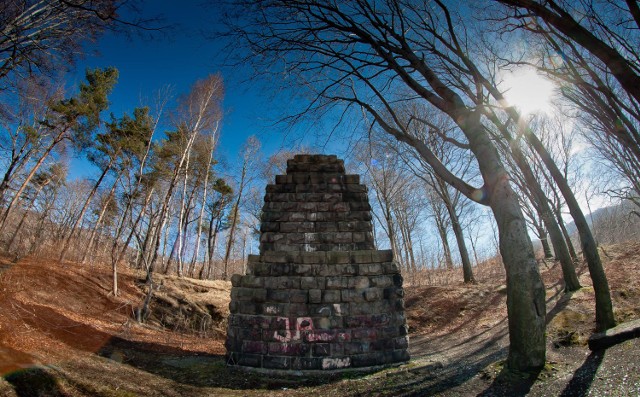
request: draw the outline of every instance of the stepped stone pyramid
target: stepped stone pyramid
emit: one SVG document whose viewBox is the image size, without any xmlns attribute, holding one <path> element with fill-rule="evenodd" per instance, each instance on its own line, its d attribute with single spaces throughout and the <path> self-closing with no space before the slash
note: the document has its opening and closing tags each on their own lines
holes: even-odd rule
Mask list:
<svg viewBox="0 0 640 397">
<path fill-rule="evenodd" d="M 287 174 L 275 176 L 275 184 L 267 185 L 261 225 L 260 255 L 249 255 L 247 275 L 233 275 L 229 319 L 226 345 L 228 364 L 262 372 L 304 373 L 374 368 L 409 361 L 407 329 L 404 308 L 402 278 L 390 250 L 376 250 L 373 243 L 371 210 L 365 186 L 359 183 L 359 175 L 345 175 L 344 162 L 333 155 L 297 155 L 287 162 Z"/>
</svg>

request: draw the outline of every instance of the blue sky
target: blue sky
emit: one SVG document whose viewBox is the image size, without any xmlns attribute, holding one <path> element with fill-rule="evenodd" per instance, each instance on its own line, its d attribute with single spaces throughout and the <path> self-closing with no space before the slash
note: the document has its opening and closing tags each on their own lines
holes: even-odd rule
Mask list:
<svg viewBox="0 0 640 397">
<path fill-rule="evenodd" d="M 225 43 L 206 38 L 203 32 L 212 31 L 220 21 L 215 1 L 203 6 L 203 0 L 147 0 L 143 11 L 146 16 L 163 15 L 167 24 L 176 25 L 173 29 L 150 40 L 134 36 L 128 38 L 123 35 L 107 33 L 96 43 L 88 46 L 88 55 L 77 63 L 75 71 L 69 76 L 69 86 L 77 86 L 84 78 L 84 70 L 88 68 L 104 68 L 112 66 L 119 70 L 119 81 L 110 98 L 112 103 L 110 111 L 117 115 L 131 111 L 137 106 L 148 104 L 142 98 L 151 98 L 156 91 L 170 84 L 175 97 L 186 92 L 194 82 L 212 73 L 221 72 L 225 81 L 224 116 L 218 154 L 232 164 L 244 140 L 251 135 L 257 135 L 262 142 L 263 150 L 267 155 L 287 146 L 280 128 L 274 128 L 272 121 L 279 116 L 273 109 L 269 96 L 263 94 L 263 89 L 246 82 L 246 71 L 225 67 L 223 52 Z M 86 162 L 81 159 L 75 159 L 72 168 L 72 176 L 86 176 L 87 167 L 83 166 Z"/>
</svg>

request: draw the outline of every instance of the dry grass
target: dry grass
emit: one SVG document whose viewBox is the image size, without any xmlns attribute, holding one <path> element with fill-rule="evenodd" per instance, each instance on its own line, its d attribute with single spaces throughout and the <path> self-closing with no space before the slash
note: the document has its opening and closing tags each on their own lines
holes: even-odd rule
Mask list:
<svg viewBox="0 0 640 397">
<path fill-rule="evenodd" d="M 143 299 L 142 273 L 125 269 L 120 274 L 120 296 L 110 296 L 110 269 L 101 266 L 61 265 L 44 260 L 25 258 L 14 264 L 5 258 L 0 260 L 0 369 L 6 378 L 0 378 L 0 395 L 121 396 L 281 395 L 300 396 L 319 394 L 342 396 L 382 395 L 474 395 L 492 389 L 498 362 L 505 356 L 508 343 L 503 269 L 499 263 L 488 261 L 474 269 L 478 284 L 464 286 L 460 269 L 421 274 L 422 281 L 406 288 L 406 312 L 412 339 L 411 352 L 414 358 L 408 365 L 365 376 L 348 376 L 319 379 L 277 379 L 234 372 L 226 368 L 224 360 L 224 333 L 230 287 L 228 282 L 197 280 L 158 275 L 159 288 L 147 324 L 137 324 L 131 316 Z M 559 395 L 585 371 L 587 349 L 584 344 L 594 327 L 594 298 L 586 267 L 582 264 L 578 270 L 584 288 L 570 295 L 562 294 L 559 265 L 541 263 L 540 267 L 547 290 L 549 368 L 532 387 L 531 395 Z M 618 320 L 640 318 L 640 242 L 605 247 L 603 254 Z M 640 391 L 640 375 L 633 365 L 640 361 L 640 347 L 635 340 L 615 348 L 595 367 L 589 388 L 596 394 L 607 393 L 610 382 L 627 383 L 623 392 Z"/>
</svg>

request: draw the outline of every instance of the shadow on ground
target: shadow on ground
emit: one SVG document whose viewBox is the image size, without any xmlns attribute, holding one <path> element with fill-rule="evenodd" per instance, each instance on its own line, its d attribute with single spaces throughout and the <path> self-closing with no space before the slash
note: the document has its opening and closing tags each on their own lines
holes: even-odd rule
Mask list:
<svg viewBox="0 0 640 397">
<path fill-rule="evenodd" d="M 605 355 L 605 350 L 594 351 L 588 356 L 583 364 L 575 371 L 573 376 L 565 388 L 560 396 L 563 397 L 581 397 L 587 395 L 595 377 L 599 367 L 603 360 Z"/>
<path fill-rule="evenodd" d="M 36 367 L 14 372 L 9 375 L 5 376 L 5 380 L 12 385 L 15 393 L 19 397 L 48 396 L 53 397 L 62 396 L 66 395 L 61 389 L 56 378 L 41 368 Z"/>
<path fill-rule="evenodd" d="M 115 337 L 97 353 L 101 356 L 116 361 L 182 384 L 198 387 L 217 387 L 237 390 L 254 389 L 264 389 L 271 390 L 275 389 L 314 386 L 343 379 L 343 375 L 300 377 L 273 377 L 248 372 L 228 367 L 224 356 L 190 351 L 183 351 L 177 348 L 167 348 L 167 346 L 148 343 L 133 342 Z M 350 374 L 349 377 L 353 378 L 355 374 Z"/>
</svg>

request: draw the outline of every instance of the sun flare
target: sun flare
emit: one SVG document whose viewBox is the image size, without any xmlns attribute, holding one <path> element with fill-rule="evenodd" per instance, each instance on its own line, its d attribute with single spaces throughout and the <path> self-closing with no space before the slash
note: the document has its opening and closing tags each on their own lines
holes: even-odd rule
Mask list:
<svg viewBox="0 0 640 397">
<path fill-rule="evenodd" d="M 554 94 L 555 88 L 553 83 L 539 74 L 531 68 L 527 68 L 505 73 L 502 89 L 509 106 L 514 106 L 524 115 L 535 113 L 549 113 L 552 108 L 551 100 Z"/>
</svg>

